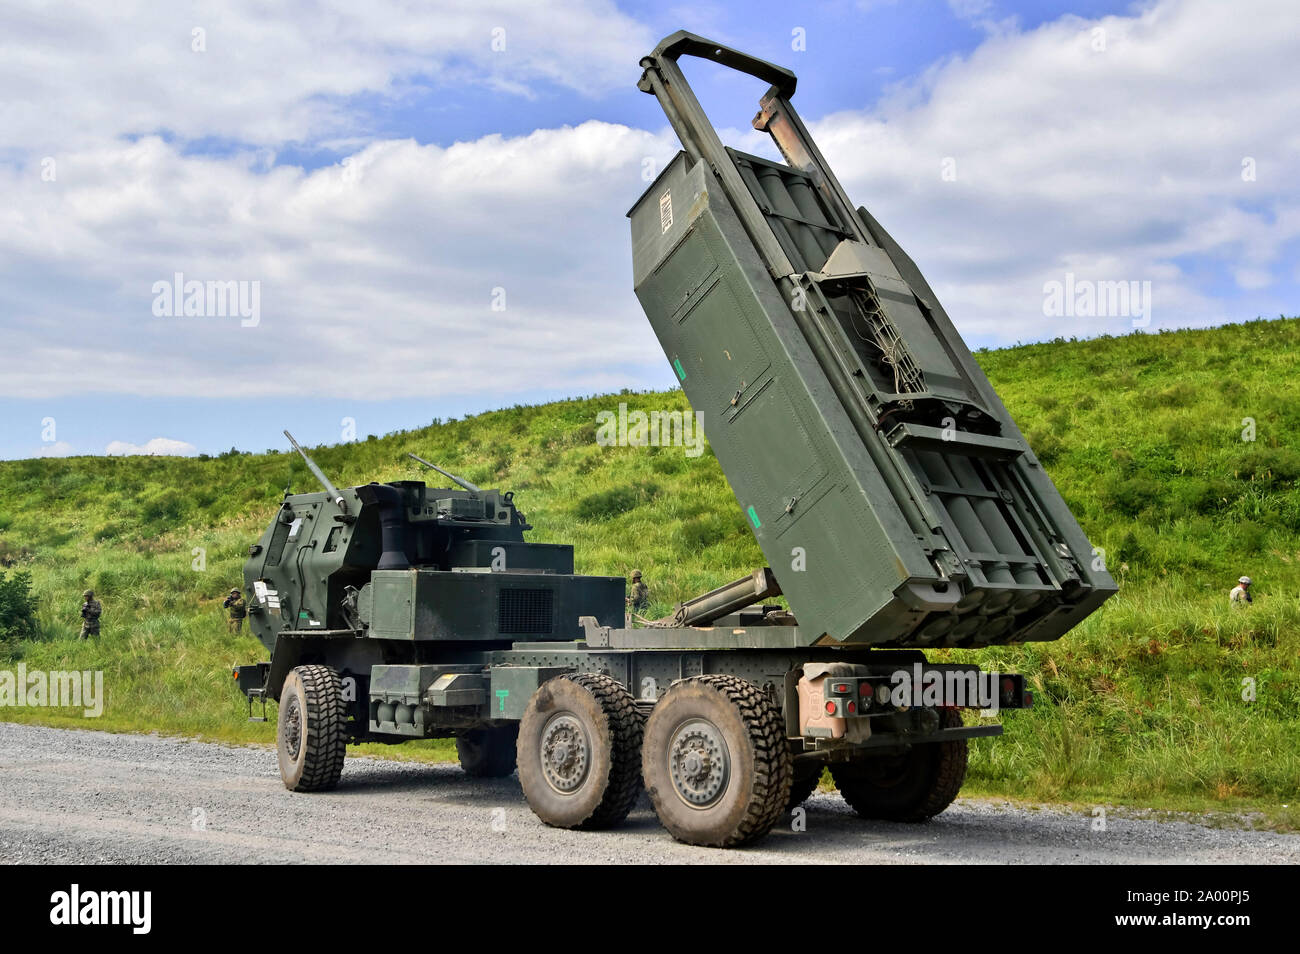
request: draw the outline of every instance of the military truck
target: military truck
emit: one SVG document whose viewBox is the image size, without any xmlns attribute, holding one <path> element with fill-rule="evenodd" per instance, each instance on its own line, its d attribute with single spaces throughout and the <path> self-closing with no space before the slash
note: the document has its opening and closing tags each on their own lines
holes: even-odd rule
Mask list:
<svg viewBox="0 0 1300 954">
<path fill-rule="evenodd" d="M 685 32 L 672 34 L 641 62 L 640 89 L 656 96 L 684 147 L 630 211 L 635 291 L 769 564 L 646 625 L 628 625 L 623 578 L 575 575 L 572 547 L 524 539 L 531 528 L 510 492 L 484 490 L 416 457 L 452 486 L 405 479 L 338 490 L 303 452 L 324 491 L 288 495 L 244 567 L 252 627 L 272 659 L 234 672 L 250 703 L 278 700 L 277 750 L 284 784 L 297 792 L 335 787 L 350 742 L 454 737 L 462 768 L 475 777 L 517 775 L 530 808 L 548 826 L 603 829 L 623 822 L 643 787 L 667 831 L 686 843 L 729 848 L 758 839 L 811 794 L 826 768 L 846 801 L 863 817 L 915 823 L 945 810 L 965 777 L 968 739 L 1001 734 L 1002 725 L 961 713 L 1026 707 L 1032 701 L 1021 676 L 928 661 L 924 650 L 1058 639 L 1115 593 L 1115 584 L 914 263 L 865 209 L 851 204 L 790 103 L 796 81 L 792 72 Z M 753 126 L 772 135 L 784 163 L 724 147 L 678 67 L 683 55 L 708 59 L 769 82 Z"/>
</svg>

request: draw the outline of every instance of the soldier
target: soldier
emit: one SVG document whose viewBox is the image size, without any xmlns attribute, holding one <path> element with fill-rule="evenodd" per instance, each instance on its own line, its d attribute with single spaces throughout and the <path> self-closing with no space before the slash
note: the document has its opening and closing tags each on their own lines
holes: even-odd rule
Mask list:
<svg viewBox="0 0 1300 954">
<path fill-rule="evenodd" d="M 240 590 L 236 587 L 231 589 L 229 594 L 221 605 L 229 611 L 228 629 L 231 633 L 240 633 L 247 614 L 247 607 Z"/>
<path fill-rule="evenodd" d="M 94 591 L 87 589 L 83 594 L 84 601 L 81 610 L 81 616 L 83 621 L 80 638 L 84 639 L 100 635 L 100 618 L 102 614 L 102 605 L 94 599 Z"/>
<path fill-rule="evenodd" d="M 1234 588 L 1230 591 L 1230 605 L 1236 607 L 1253 602 L 1249 589 L 1252 582 L 1251 578 L 1247 576 L 1241 576 L 1238 581 L 1238 586 Z"/>
<path fill-rule="evenodd" d="M 632 584 L 631 595 L 626 600 L 634 613 L 640 613 L 645 611 L 649 606 L 648 587 L 642 581 L 642 574 L 640 570 L 634 570 L 631 575 Z"/>
</svg>

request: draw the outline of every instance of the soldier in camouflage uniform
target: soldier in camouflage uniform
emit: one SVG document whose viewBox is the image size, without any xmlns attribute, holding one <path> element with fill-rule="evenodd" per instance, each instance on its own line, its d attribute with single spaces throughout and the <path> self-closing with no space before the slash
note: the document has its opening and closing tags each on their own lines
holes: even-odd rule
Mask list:
<svg viewBox="0 0 1300 954">
<path fill-rule="evenodd" d="M 648 588 L 642 580 L 642 574 L 640 570 L 633 570 L 631 577 L 632 583 L 631 594 L 626 600 L 634 613 L 641 613 L 647 610 L 649 605 Z"/>
<path fill-rule="evenodd" d="M 231 633 L 240 633 L 247 614 L 246 604 L 239 589 L 233 587 L 221 606 L 229 611 L 228 629 Z"/>
<path fill-rule="evenodd" d="M 84 639 L 100 635 L 100 618 L 102 614 L 102 605 L 94 599 L 94 591 L 87 589 L 83 594 L 84 601 L 81 610 L 81 616 L 83 621 L 80 638 Z"/>
</svg>

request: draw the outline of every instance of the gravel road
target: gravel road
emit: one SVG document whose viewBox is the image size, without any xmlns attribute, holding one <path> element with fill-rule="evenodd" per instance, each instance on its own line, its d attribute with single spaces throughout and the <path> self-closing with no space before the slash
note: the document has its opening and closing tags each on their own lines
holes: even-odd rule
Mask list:
<svg viewBox="0 0 1300 954">
<path fill-rule="evenodd" d="M 1091 816 L 1048 806 L 1028 807 L 964 798 L 932 822 L 915 827 L 866 822 L 855 817 L 836 794 L 817 794 L 806 805 L 806 831 L 795 832 L 787 822 L 751 849 L 719 851 L 677 844 L 659 825 L 644 796 L 624 826 L 611 832 L 586 833 L 548 829 L 530 813 L 515 779 L 469 780 L 455 764 L 429 765 L 350 757 L 336 792 L 309 795 L 288 793 L 281 785 L 273 749 L 0 723 L 0 861 L 11 863 L 384 863 L 401 862 L 644 863 L 1159 863 L 1300 863 L 1300 836 L 1213 828 L 1185 822 L 1109 816 L 1105 832 L 1093 832 Z"/>
</svg>

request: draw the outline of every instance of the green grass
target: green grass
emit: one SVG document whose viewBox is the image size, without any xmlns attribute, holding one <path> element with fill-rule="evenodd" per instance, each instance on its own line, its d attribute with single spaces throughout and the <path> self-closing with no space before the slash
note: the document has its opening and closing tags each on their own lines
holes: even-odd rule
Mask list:
<svg viewBox="0 0 1300 954">
<path fill-rule="evenodd" d="M 1300 637 L 1300 373 L 1300 319 L 1284 319 L 1202 330 L 1037 344 L 979 353 L 978 358 L 1122 587 L 1120 595 L 1060 642 L 969 652 L 935 652 L 935 658 L 968 658 L 1029 675 L 1037 696 L 1034 710 L 1007 714 L 1004 738 L 974 742 L 968 791 L 996 796 L 1203 810 L 1207 806 L 1275 813 L 1300 794 Z M 230 664 L 266 658 L 256 640 L 227 635 L 219 603 L 239 575 L 246 549 L 271 519 L 287 481 L 298 491 L 316 487 L 295 455 L 273 452 L 202 458 L 74 458 L 0 462 L 0 563 L 31 571 L 41 638 L 0 645 L 0 666 L 23 660 L 30 669 L 103 669 L 108 707 L 93 727 L 117 731 L 163 731 L 241 742 L 271 742 L 273 727 L 249 723 L 229 675 Z M 652 589 L 653 614 L 762 565 L 761 555 L 712 453 L 689 459 L 680 448 L 604 448 L 595 443 L 596 414 L 624 400 L 635 410 L 687 409 L 682 393 L 618 395 L 507 409 L 313 452 L 338 485 L 424 476 L 404 454 L 414 450 L 481 485 L 514 490 L 537 540 L 572 543 L 579 572 L 622 575 L 641 567 Z M 100 640 L 78 642 L 80 592 L 91 586 L 106 608 Z M 88 721 L 69 711 L 9 709 L 4 718 L 86 728 Z M 1242 572 L 1255 578 L 1256 604 L 1230 611 L 1226 592 Z M 446 742 L 366 749 L 411 758 L 449 758 Z M 1256 701 L 1241 700 L 1245 678 L 1255 680 Z M 1254 419 L 1255 441 L 1242 441 L 1243 418 Z"/>
</svg>

